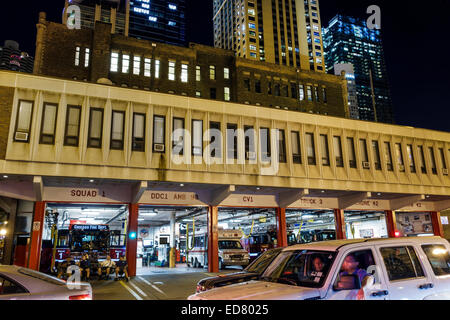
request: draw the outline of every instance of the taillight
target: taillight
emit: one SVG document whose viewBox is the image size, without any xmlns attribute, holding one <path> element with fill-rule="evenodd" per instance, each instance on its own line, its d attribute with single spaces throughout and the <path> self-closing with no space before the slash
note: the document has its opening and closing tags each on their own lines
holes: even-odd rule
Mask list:
<svg viewBox="0 0 450 320">
<path fill-rule="evenodd" d="M 196 292 L 199 293 L 205 291 L 206 291 L 206 287 L 205 286 L 197 285 Z"/>
<path fill-rule="evenodd" d="M 395 231 L 395 234 L 394 232 L 395 237 L 398 237 L 396 238 L 400 237 L 400 232 L 399 231 Z"/>
<path fill-rule="evenodd" d="M 84 294 L 86 295 L 81 295 L 69 296 L 69 300 L 92 300 L 92 298 L 90 294 Z"/>
</svg>

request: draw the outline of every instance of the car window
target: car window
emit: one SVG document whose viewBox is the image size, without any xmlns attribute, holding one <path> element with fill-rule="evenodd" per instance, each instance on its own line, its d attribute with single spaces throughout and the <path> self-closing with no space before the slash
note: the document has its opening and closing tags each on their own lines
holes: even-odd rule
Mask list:
<svg viewBox="0 0 450 320">
<path fill-rule="evenodd" d="M 450 255 L 448 249 L 443 245 L 423 245 L 422 247 L 429 261 L 435 275 L 438 276 L 446 275 L 450 274 Z"/>
<path fill-rule="evenodd" d="M 247 267 L 245 270 L 249 272 L 261 274 L 273 260 L 281 251 L 282 250 L 271 250 L 265 252 Z"/>
<path fill-rule="evenodd" d="M 415 278 L 424 276 L 424 273 L 413 247 L 389 247 L 387 248 L 381 248 L 380 250 L 388 275 L 390 281 L 402 280 L 407 279 Z"/>
<path fill-rule="evenodd" d="M 352 275 L 352 274 L 357 275 L 360 283 L 362 286 L 364 283 L 364 281 L 367 276 L 374 276 L 374 283 L 380 283 L 379 277 L 376 271 L 376 265 L 375 260 L 373 256 L 372 250 L 364 250 L 352 252 L 346 255 L 341 265 L 340 270 L 335 282 L 335 287 L 341 287 L 339 284 L 341 280 L 341 276 Z"/>
<path fill-rule="evenodd" d="M 7 295 L 18 294 L 27 293 L 27 292 L 24 288 L 13 282 L 7 279 L 0 276 L 0 295 Z"/>
<path fill-rule="evenodd" d="M 57 278 L 29 269 L 21 268 L 17 271 L 20 273 L 37 279 L 56 285 L 66 286 L 65 285 L 67 284 L 65 282 Z"/>
<path fill-rule="evenodd" d="M 281 283 L 294 286 L 299 286 L 313 288 L 318 288 L 322 287 L 332 265 L 336 254 L 335 252 L 300 250 L 288 251 L 280 253 L 264 272 L 262 280 L 273 282 Z"/>
</svg>

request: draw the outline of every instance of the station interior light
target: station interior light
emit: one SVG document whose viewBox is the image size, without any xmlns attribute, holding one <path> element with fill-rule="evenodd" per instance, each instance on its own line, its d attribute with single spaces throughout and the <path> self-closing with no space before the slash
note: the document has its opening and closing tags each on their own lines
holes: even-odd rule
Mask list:
<svg viewBox="0 0 450 320">
<path fill-rule="evenodd" d="M 7 232 L 6 229 L 1 229 L 0 232 L 0 236 L 5 236 Z"/>
<path fill-rule="evenodd" d="M 129 238 L 132 239 L 136 239 L 137 235 L 137 233 L 135 232 L 130 232 L 129 234 Z"/>
</svg>

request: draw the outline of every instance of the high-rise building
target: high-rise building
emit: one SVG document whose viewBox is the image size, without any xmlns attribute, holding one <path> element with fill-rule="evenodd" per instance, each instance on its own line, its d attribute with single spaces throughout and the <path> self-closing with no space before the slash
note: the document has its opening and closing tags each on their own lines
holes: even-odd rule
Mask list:
<svg viewBox="0 0 450 320">
<path fill-rule="evenodd" d="M 341 15 L 337 15 L 330 22 L 328 26 L 324 30 L 325 57 L 328 72 L 332 72 L 336 64 L 344 64 L 351 63 L 354 68 L 354 72 L 358 104 L 359 119 L 364 120 L 375 121 L 387 123 L 394 123 L 393 109 L 380 30 L 373 29 L 369 29 L 364 20 Z"/>
<path fill-rule="evenodd" d="M 33 73 L 34 59 L 28 53 L 20 51 L 18 43 L 14 41 L 10 40 L 6 40 L 3 47 L 0 47 L 0 69 L 5 70 L 18 71 L 20 72 Z"/>
<path fill-rule="evenodd" d="M 240 57 L 282 65 L 321 72 L 325 72 L 325 63 L 323 55 L 322 30 L 318 0 L 213 0 L 214 15 L 213 19 L 214 27 L 214 43 L 215 47 L 232 50 Z"/>
<path fill-rule="evenodd" d="M 130 20 L 129 35 L 136 38 L 176 45 L 186 46 L 186 9 L 185 0 L 131 0 L 129 3 L 129 14 Z"/>
<path fill-rule="evenodd" d="M 182 46 L 186 46 L 186 21 L 185 10 L 186 12 L 185 0 L 119 0 L 66 0 L 65 8 L 71 5 L 76 5 L 80 8 L 81 14 L 81 27 L 86 28 L 93 29 L 95 21 L 100 21 L 112 24 L 112 33 L 119 34 L 136 38 L 158 42 Z M 65 14 L 63 23 L 68 19 Z"/>
<path fill-rule="evenodd" d="M 355 119 L 360 119 L 359 114 L 358 104 L 357 91 L 355 80 L 354 68 L 352 64 L 335 64 L 334 69 L 335 75 L 342 75 L 342 72 L 345 72 L 345 76 L 347 80 L 348 102 L 350 118 Z"/>
</svg>

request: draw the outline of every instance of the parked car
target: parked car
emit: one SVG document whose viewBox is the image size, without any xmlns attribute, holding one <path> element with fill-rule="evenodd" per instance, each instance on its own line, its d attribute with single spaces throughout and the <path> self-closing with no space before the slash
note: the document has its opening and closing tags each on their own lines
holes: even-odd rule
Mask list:
<svg viewBox="0 0 450 320">
<path fill-rule="evenodd" d="M 450 300 L 450 244 L 445 239 L 438 237 L 406 238 L 355 240 L 338 240 L 297 245 L 284 249 L 267 268 L 259 281 L 251 281 L 211 290 L 190 296 L 188 300 L 347 300 L 363 298 L 367 300 Z"/>
<path fill-rule="evenodd" d="M 282 250 L 282 248 L 277 248 L 266 251 L 262 254 L 242 271 L 240 272 L 211 277 L 200 280 L 197 285 L 196 291 L 197 293 L 206 291 L 214 288 L 221 287 L 237 283 L 242 282 L 259 279 L 268 266 L 278 255 Z"/>
<path fill-rule="evenodd" d="M 92 289 L 89 283 L 84 283 L 74 284 L 72 288 L 64 281 L 46 274 L 22 267 L 5 265 L 0 265 L 0 300 L 92 300 Z"/>
</svg>

